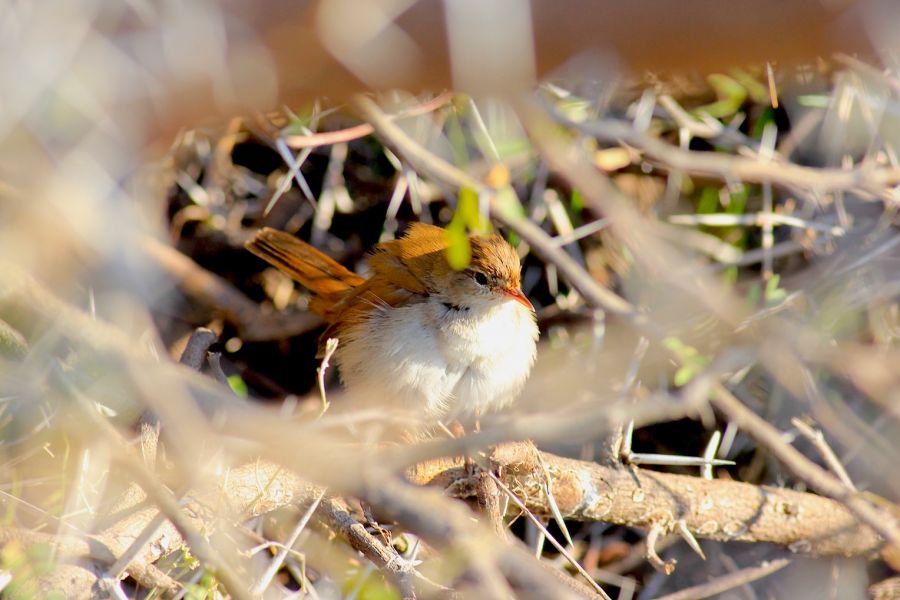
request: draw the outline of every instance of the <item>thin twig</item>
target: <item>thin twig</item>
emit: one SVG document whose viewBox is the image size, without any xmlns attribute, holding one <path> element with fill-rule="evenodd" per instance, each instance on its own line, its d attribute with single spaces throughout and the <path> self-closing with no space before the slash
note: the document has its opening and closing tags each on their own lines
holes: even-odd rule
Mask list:
<svg viewBox="0 0 900 600">
<path fill-rule="evenodd" d="M 581 565 L 552 535 L 543 524 L 527 507 L 494 473 L 487 471 L 491 477 L 498 486 L 516 505 L 555 548 L 583 577 L 600 596 L 606 600 L 612 600 L 609 596 L 585 570 Z"/>
<path fill-rule="evenodd" d="M 699 600 L 717 595 L 767 576 L 784 568 L 791 563 L 791 559 L 778 559 L 769 562 L 765 562 L 757 566 L 745 568 L 723 576 L 706 583 L 690 587 L 668 595 L 657 597 L 657 600 Z"/>
<path fill-rule="evenodd" d="M 815 429 L 801 419 L 795 417 L 791 419 L 792 425 L 807 439 L 815 446 L 828 466 L 832 471 L 844 484 L 849 490 L 858 491 L 843 465 L 825 439 L 824 435 L 821 430 Z"/>
<path fill-rule="evenodd" d="M 853 169 L 813 168 L 775 160 L 767 161 L 717 153 L 687 150 L 663 142 L 642 131 L 636 130 L 629 122 L 607 119 L 585 122 L 576 122 L 550 108 L 551 113 L 559 122 L 609 143 L 624 143 L 639 150 L 668 169 L 700 175 L 714 176 L 726 180 L 735 180 L 793 186 L 825 192 L 840 190 L 858 189 L 895 202 L 890 188 L 900 183 L 900 168 L 877 168 L 865 163 Z"/>
<path fill-rule="evenodd" d="M 143 251 L 159 265 L 161 269 L 176 281 L 184 292 L 201 303 L 219 310 L 239 327 L 241 338 L 247 341 L 261 341 L 285 338 L 311 331 L 322 323 L 320 318 L 306 311 L 269 313 L 262 312 L 258 304 L 247 297 L 224 279 L 208 271 L 188 257 L 169 246 L 151 238 L 145 238 L 141 241 Z"/>
<path fill-rule="evenodd" d="M 415 573 L 415 563 L 402 558 L 392 547 L 384 544 L 366 530 L 364 526 L 352 517 L 343 502 L 335 498 L 326 498 L 321 503 L 316 515 L 318 521 L 340 535 L 356 550 L 366 557 L 372 564 L 386 572 L 396 583 L 404 597 L 414 597 L 414 591 L 408 575 Z"/>
<path fill-rule="evenodd" d="M 201 370 L 206 358 L 206 354 L 210 347 L 216 340 L 218 336 L 215 332 L 203 327 L 199 327 L 193 331 L 178 362 L 185 365 L 196 371 Z"/>
<path fill-rule="evenodd" d="M 251 588 L 250 593 L 255 596 L 261 596 L 269 586 L 272 580 L 279 570 L 302 532 L 318 507 L 326 492 L 324 488 L 317 497 L 309 506 L 301 517 L 277 554 L 273 557 L 265 571 L 260 578 L 256 585 Z"/>
<path fill-rule="evenodd" d="M 189 544 L 194 554 L 216 569 L 216 575 L 232 596 L 238 600 L 251 598 L 247 593 L 245 585 L 239 579 L 233 566 L 216 550 L 183 512 L 176 498 L 143 463 L 143 461 L 126 450 L 115 454 L 115 459 L 123 464 L 151 500 L 158 506 L 160 513 L 164 514 L 175 526 Z M 95 410 L 90 400 L 83 396 L 60 370 L 56 380 L 65 391 L 76 400 L 87 422 L 94 426 L 104 439 L 118 448 L 127 449 L 127 444 L 118 431 Z"/>
<path fill-rule="evenodd" d="M 364 137 L 373 133 L 374 129 L 371 124 L 365 123 L 356 126 L 340 130 L 314 133 L 306 135 L 288 135 L 282 136 L 286 144 L 293 149 L 310 148 L 347 142 Z M 452 100 L 453 94 L 449 92 L 444 92 L 431 100 L 392 116 L 392 119 L 399 120 L 430 113 L 445 105 Z"/>
<path fill-rule="evenodd" d="M 741 225 L 750 225 L 762 227 L 782 225 L 825 232 L 835 236 L 841 236 L 845 234 L 844 228 L 821 223 L 789 215 L 764 211 L 757 213 L 740 215 L 724 213 L 700 214 L 684 214 L 672 215 L 667 219 L 670 223 L 680 225 L 698 225 L 727 227 Z"/>
<path fill-rule="evenodd" d="M 221 353 L 217 352 L 209 352 L 207 355 L 207 360 L 212 374 L 216 381 L 230 389 L 230 383 L 227 376 L 224 371 L 221 364 Z"/>
</svg>

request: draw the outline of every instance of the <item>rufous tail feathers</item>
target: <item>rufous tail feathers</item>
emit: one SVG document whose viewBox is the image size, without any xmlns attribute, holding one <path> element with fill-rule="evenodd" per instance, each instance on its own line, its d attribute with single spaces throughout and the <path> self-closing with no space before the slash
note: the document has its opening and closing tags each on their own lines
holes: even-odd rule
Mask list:
<svg viewBox="0 0 900 600">
<path fill-rule="evenodd" d="M 245 244 L 247 249 L 311 291 L 328 305 L 341 299 L 349 290 L 362 284 L 365 280 L 312 246 L 287 233 L 269 228 L 262 228 L 254 238 Z"/>
</svg>

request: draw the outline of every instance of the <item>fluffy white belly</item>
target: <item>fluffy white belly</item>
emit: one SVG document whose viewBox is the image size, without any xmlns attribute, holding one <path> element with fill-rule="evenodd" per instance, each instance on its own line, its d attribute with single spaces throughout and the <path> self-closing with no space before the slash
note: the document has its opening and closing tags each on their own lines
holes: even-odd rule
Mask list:
<svg viewBox="0 0 900 600">
<path fill-rule="evenodd" d="M 535 359 L 538 331 L 533 313 L 518 303 L 509 300 L 494 306 L 464 309 L 452 307 L 431 298 L 421 303 L 374 311 L 367 320 L 347 330 L 340 340 L 335 358 L 346 386 L 354 395 L 361 394 L 376 404 L 410 409 L 427 418 L 453 417 L 496 410 L 511 402 L 522 388 Z"/>
</svg>

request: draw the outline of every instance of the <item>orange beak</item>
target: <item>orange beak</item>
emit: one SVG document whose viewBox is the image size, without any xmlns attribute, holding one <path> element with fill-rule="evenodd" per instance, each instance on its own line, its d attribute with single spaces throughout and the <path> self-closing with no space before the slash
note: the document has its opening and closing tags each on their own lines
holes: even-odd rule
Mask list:
<svg viewBox="0 0 900 600">
<path fill-rule="evenodd" d="M 518 289 L 513 289 L 503 288 L 499 290 L 502 294 L 515 301 L 521 304 L 533 312 L 534 312 L 534 307 L 524 294 Z"/>
</svg>

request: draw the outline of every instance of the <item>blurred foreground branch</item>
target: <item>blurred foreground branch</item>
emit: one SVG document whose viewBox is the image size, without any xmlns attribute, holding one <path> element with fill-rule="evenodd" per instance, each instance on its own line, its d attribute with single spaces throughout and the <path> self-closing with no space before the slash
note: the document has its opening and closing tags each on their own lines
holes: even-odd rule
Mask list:
<svg viewBox="0 0 900 600">
<path fill-rule="evenodd" d="M 877 551 L 882 541 L 871 529 L 862 525 L 839 503 L 816 495 L 772 487 L 605 466 L 536 452 L 530 444 L 511 443 L 498 446 L 490 455 L 491 467 L 500 473 L 501 480 L 525 501 L 529 510 L 540 516 L 552 516 L 541 463 L 545 464 L 556 503 L 566 519 L 606 522 L 647 529 L 656 525 L 673 532 L 681 520 L 696 537 L 724 541 L 767 542 L 783 545 L 792 551 L 812 555 L 867 556 Z M 286 506 L 306 506 L 318 499 L 323 489 L 304 480 L 278 464 L 258 462 L 233 469 L 185 495 L 181 510 L 194 529 L 210 536 L 223 521 L 233 525 Z M 317 510 L 317 522 L 335 532 L 393 578 L 405 578 L 411 567 L 364 529 L 337 498 L 329 498 Z M 66 558 L 95 559 L 110 564 L 155 515 L 157 509 L 147 506 L 82 542 L 67 542 L 62 537 L 51 542 Z M 160 585 L 151 564 L 184 545 L 185 541 L 175 526 L 166 520 L 127 569 L 138 581 Z M 413 484 L 471 491 L 463 459 L 437 459 L 411 468 L 406 475 Z M 404 504 L 404 508 L 374 504 L 375 511 L 398 514 L 406 526 L 434 542 L 451 543 L 445 515 L 430 512 L 428 503 Z M 4 530 L 3 542 L 18 538 L 27 539 L 28 534 Z M 393 499 L 394 492 L 387 492 L 382 499 Z M 58 574 L 51 583 L 59 585 Z"/>
<path fill-rule="evenodd" d="M 552 516 L 552 509 L 543 490 L 545 485 L 541 460 L 546 465 L 555 499 L 564 519 L 599 521 L 646 529 L 661 523 L 665 531 L 674 531 L 678 520 L 685 520 L 689 530 L 697 537 L 725 541 L 771 542 L 814 555 L 868 555 L 878 550 L 882 542 L 870 528 L 863 526 L 839 503 L 816 495 L 767 486 L 759 486 L 727 480 L 715 480 L 635 469 L 613 467 L 561 457 L 543 452 L 538 456 L 531 444 L 510 443 L 497 446 L 490 456 L 492 468 L 500 470 L 502 481 L 521 497 L 532 512 L 544 516 Z M 409 471 L 410 480 L 416 483 L 450 487 L 464 475 L 461 460 L 438 460 L 418 465 Z"/>
<path fill-rule="evenodd" d="M 492 469 L 499 472 L 502 480 L 535 514 L 547 516 L 553 512 L 545 490 L 545 464 L 557 506 L 564 518 L 674 531 L 682 524 L 697 538 L 776 543 L 795 551 L 817 555 L 869 556 L 878 550 L 882 541 L 871 529 L 860 524 L 844 506 L 827 498 L 778 488 L 605 466 L 541 453 L 540 460 L 532 445 L 515 443 L 498 446 L 490 456 Z M 167 518 L 124 570 L 142 583 L 172 590 L 173 584 L 153 567 L 158 559 L 184 546 L 181 528 L 210 535 L 223 521 L 231 526 L 285 506 L 307 505 L 318 498 L 323 488 L 272 462 L 257 462 L 233 469 L 185 494 L 181 506 L 168 505 L 167 515 L 177 510 L 184 520 L 178 529 Z M 137 509 L 81 541 L 60 539 L 57 549 L 72 561 L 56 570 L 44 589 L 55 588 L 67 582 L 79 582 L 81 592 L 70 595 L 78 598 L 98 584 L 102 572 L 83 561 L 91 559 L 107 565 L 119 559 L 159 513 L 154 505 L 139 507 L 143 493 L 137 493 L 129 505 Z M 360 492 L 379 514 L 386 514 L 433 544 L 458 544 L 470 526 L 461 512 L 450 530 L 444 498 L 430 496 L 437 504 L 424 501 L 423 491 L 386 480 L 360 486 Z M 51 314 L 60 314 L 62 304 L 36 283 L 14 277 L 4 277 L 0 305 L 0 317 L 13 324 L 38 323 L 50 316 L 39 307 L 52 307 Z M 321 503 L 319 519 L 401 582 L 408 567 L 393 558 L 393 551 L 368 535 L 330 500 Z M 407 471 L 408 480 L 419 485 L 428 484 L 459 491 L 471 489 L 463 460 L 442 458 L 420 464 Z M 112 327 L 90 319 L 69 306 L 68 334 L 73 341 L 88 340 L 88 346 L 118 347 L 121 335 Z M 510 580 L 523 573 L 525 556 L 500 553 L 509 564 L 498 566 Z M 521 585 L 549 585 L 553 584 L 522 581 Z M 181 368 L 173 373 L 185 375 L 191 372 Z M 5 538 L 25 537 L 9 532 Z M 140 486 L 151 484 L 145 475 Z M 487 582 L 491 577 L 483 572 L 481 579 Z"/>
</svg>

